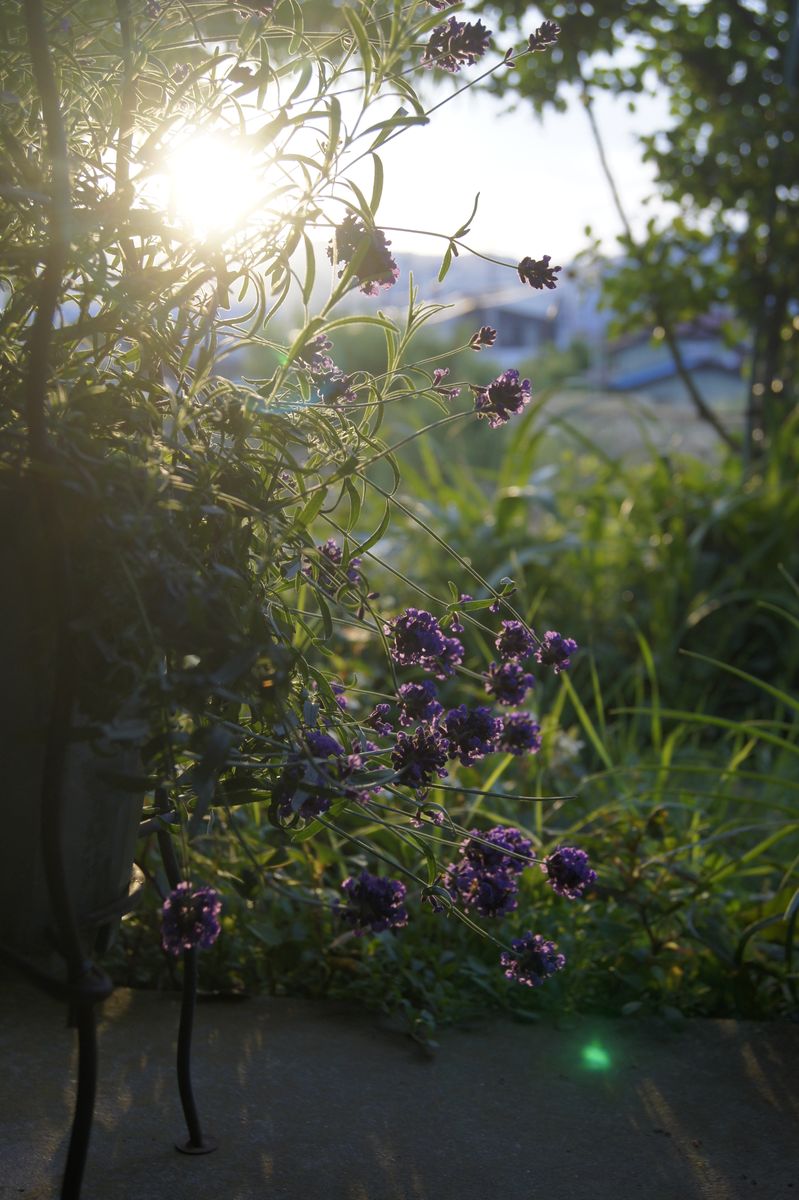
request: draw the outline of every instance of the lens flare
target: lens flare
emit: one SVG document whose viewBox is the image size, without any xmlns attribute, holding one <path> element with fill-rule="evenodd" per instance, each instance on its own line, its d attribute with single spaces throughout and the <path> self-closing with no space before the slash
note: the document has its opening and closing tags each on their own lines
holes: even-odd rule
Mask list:
<svg viewBox="0 0 799 1200">
<path fill-rule="evenodd" d="M 607 1070 L 611 1065 L 611 1057 L 605 1048 L 598 1041 L 594 1041 L 582 1048 L 582 1060 L 585 1067 L 592 1070 Z"/>
</svg>

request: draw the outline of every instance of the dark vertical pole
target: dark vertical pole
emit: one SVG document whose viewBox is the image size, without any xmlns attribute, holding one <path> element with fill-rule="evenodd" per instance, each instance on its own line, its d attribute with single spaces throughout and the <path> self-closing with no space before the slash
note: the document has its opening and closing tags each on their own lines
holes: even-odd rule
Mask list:
<svg viewBox="0 0 799 1200">
<path fill-rule="evenodd" d="M 175 1142 L 176 1149 L 185 1154 L 208 1154 L 217 1148 L 215 1140 L 203 1135 L 193 1091 L 191 1072 L 191 1052 L 197 985 L 197 949 L 193 948 L 183 952 L 183 983 L 176 1063 L 179 1093 L 189 1136 L 187 1142 Z M 158 831 L 159 848 L 170 888 L 174 889 L 181 880 L 179 866 L 171 836 L 165 827 Z M 163 789 L 158 789 L 156 795 L 157 804 L 163 813 L 169 810 Z"/>
<path fill-rule="evenodd" d="M 45 546 L 54 598 L 56 639 L 53 690 L 48 720 L 41 790 L 42 852 L 57 945 L 67 967 L 68 1023 L 78 1031 L 78 1078 L 73 1122 L 61 1192 L 62 1200 L 79 1199 L 91 1132 L 97 1079 L 97 1053 L 95 1005 L 113 991 L 109 978 L 85 959 L 65 871 L 63 851 L 63 789 L 75 698 L 74 672 L 70 631 L 71 599 L 69 554 L 61 529 L 53 481 L 43 470 L 51 457 L 46 425 L 46 394 L 50 376 L 50 355 L 53 321 L 68 253 L 71 200 L 67 139 L 50 52 L 42 0 L 23 0 L 29 52 L 40 101 L 51 175 L 52 198 L 48 211 L 48 240 L 34 320 L 30 332 L 25 392 L 28 439 L 35 492 L 47 539 Z"/>
<path fill-rule="evenodd" d="M 78 1080 L 72 1131 L 62 1183 L 61 1200 L 75 1200 L 79 1197 L 90 1137 L 95 1100 L 98 1060 L 94 1003 L 79 1002 L 74 1017 L 78 1035 Z"/>
<path fill-rule="evenodd" d="M 179 1092 L 189 1135 L 188 1144 L 177 1144 L 177 1148 L 183 1152 L 199 1153 L 206 1149 L 192 1087 L 191 1072 L 191 1049 L 197 982 L 197 949 L 193 948 L 183 952 L 183 987 L 177 1051 L 177 1072 Z M 213 1145 L 206 1148 L 213 1149 Z"/>
</svg>

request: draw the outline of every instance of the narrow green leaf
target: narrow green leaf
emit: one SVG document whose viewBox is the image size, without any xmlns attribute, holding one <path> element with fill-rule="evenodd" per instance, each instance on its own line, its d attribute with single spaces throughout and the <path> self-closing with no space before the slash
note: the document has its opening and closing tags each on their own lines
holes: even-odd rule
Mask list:
<svg viewBox="0 0 799 1200">
<path fill-rule="evenodd" d="M 391 512 L 390 504 L 386 503 L 383 516 L 379 524 L 372 534 L 363 542 L 358 545 L 358 552 L 362 554 L 368 551 L 380 541 L 389 525 Z"/>
<path fill-rule="evenodd" d="M 382 197 L 384 182 L 384 173 L 382 161 L 376 153 L 371 154 L 374 167 L 374 172 L 372 192 L 370 206 L 372 213 L 376 213 L 381 201 Z"/>
<path fill-rule="evenodd" d="M 799 700 L 795 700 L 790 694 L 728 663 L 693 651 L 681 650 L 680 653 L 687 657 L 695 659 L 716 667 L 746 681 L 762 691 L 770 695 L 795 711 L 799 712 Z"/>
<path fill-rule="evenodd" d="M 290 104 L 301 96 L 305 90 L 312 76 L 313 66 L 311 59 L 305 56 L 301 61 L 298 79 L 296 84 L 287 100 L 287 104 Z"/>
<path fill-rule="evenodd" d="M 316 272 L 315 259 L 315 253 L 313 245 L 307 234 L 303 233 L 303 239 L 305 247 L 306 259 L 306 266 L 305 279 L 302 290 L 303 300 L 307 306 L 310 302 L 314 285 Z"/>
<path fill-rule="evenodd" d="M 316 599 L 319 607 L 322 620 L 325 640 L 330 640 L 333 635 L 333 624 L 330 610 L 323 596 L 317 592 Z"/>
<path fill-rule="evenodd" d="M 371 86 L 373 62 L 373 56 L 366 30 L 357 12 L 346 5 L 343 9 L 343 14 L 356 40 L 363 67 L 363 93 L 368 96 Z"/>
<path fill-rule="evenodd" d="M 742 964 L 745 949 L 748 942 L 754 934 L 772 925 L 780 923 L 783 919 L 781 915 L 772 915 L 755 921 L 744 930 L 736 946 L 734 957 L 736 965 Z"/>
<path fill-rule="evenodd" d="M 325 489 L 321 488 L 309 497 L 309 499 L 295 520 L 295 524 L 298 529 L 305 529 L 319 512 L 326 498 L 326 493 Z"/>
<path fill-rule="evenodd" d="M 470 226 L 476 214 L 478 208 L 480 193 L 478 192 L 475 197 L 472 209 L 469 216 L 466 220 L 452 236 L 456 238 L 464 236 L 469 232 Z"/>
<path fill-rule="evenodd" d="M 597 754 L 607 768 L 612 769 L 612 761 L 591 720 L 572 684 L 567 674 L 561 673 L 562 685 L 575 709 L 582 726 Z"/>
<path fill-rule="evenodd" d="M 326 165 L 328 166 L 333 162 L 337 151 L 341 128 L 341 108 L 340 103 L 334 95 L 329 98 L 329 109 L 328 142 L 326 150 Z"/>
<path fill-rule="evenodd" d="M 349 500 L 350 510 L 346 526 L 347 532 L 351 531 L 356 524 L 360 515 L 362 500 L 359 489 L 353 481 L 351 477 L 346 477 L 343 482 L 343 486 Z"/>
</svg>

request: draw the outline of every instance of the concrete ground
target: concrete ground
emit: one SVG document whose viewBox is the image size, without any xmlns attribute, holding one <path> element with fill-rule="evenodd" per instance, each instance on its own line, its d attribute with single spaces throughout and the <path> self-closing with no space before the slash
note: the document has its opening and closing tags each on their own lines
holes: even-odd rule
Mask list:
<svg viewBox="0 0 799 1200">
<path fill-rule="evenodd" d="M 179 1002 L 176 996 L 119 990 L 104 1007 L 100 1036 L 101 1063 L 98 1104 L 82 1200 L 441 1200 L 684 1200 L 799 1199 L 799 1025 L 694 1019 L 678 1031 L 634 1020 L 594 1019 L 528 1026 L 493 1020 L 470 1030 L 444 1030 L 437 1055 L 428 1060 L 410 1040 L 381 1027 L 376 1017 L 335 1006 L 285 999 L 199 1004 L 195 1040 L 195 1089 L 208 1132 L 218 1139 L 218 1151 L 202 1158 L 179 1155 L 172 1146 L 183 1130 L 173 1067 Z M 0 1197 L 39 1200 L 57 1196 L 71 1116 L 74 1049 L 61 1006 L 13 977 L 0 977 Z"/>
</svg>

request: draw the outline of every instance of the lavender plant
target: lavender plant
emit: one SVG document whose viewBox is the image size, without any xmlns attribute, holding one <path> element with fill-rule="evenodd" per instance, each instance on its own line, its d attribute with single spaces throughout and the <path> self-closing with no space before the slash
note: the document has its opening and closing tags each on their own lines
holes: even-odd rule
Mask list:
<svg viewBox="0 0 799 1200">
<path fill-rule="evenodd" d="M 403 267 L 377 217 L 383 182 L 380 147 L 408 127 L 429 120 L 413 74 L 462 71 L 488 56 L 492 34 L 481 24 L 429 12 L 446 5 L 363 3 L 325 13 L 313 30 L 290 0 L 264 5 L 118 1 L 115 24 L 90 0 L 69 9 L 29 0 L 4 14 L 8 162 L 0 236 L 3 294 L 0 365 L 5 393 L 0 490 L 33 525 L 35 550 L 53 591 L 48 621 L 57 632 L 56 666 L 45 691 L 60 715 L 50 732 L 63 749 L 77 738 L 131 747 L 143 769 L 126 782 L 160 799 L 147 815 L 179 827 L 183 879 L 163 901 L 163 947 L 170 953 L 216 941 L 222 880 L 195 884 L 194 847 L 213 821 L 251 812 L 273 846 L 252 865 L 268 877 L 273 847 L 326 835 L 344 841 L 370 863 L 346 877 L 335 900 L 323 881 L 315 896 L 352 935 L 403 928 L 411 892 L 475 928 L 517 910 L 521 872 L 538 864 L 558 894 L 578 900 L 595 877 L 581 850 L 568 846 L 542 859 L 532 838 L 515 827 L 459 828 L 437 797 L 459 790 L 461 775 L 500 755 L 513 763 L 541 747 L 541 723 L 526 702 L 535 682 L 529 662 L 556 673 L 569 667 L 577 643 L 553 630 L 539 635 L 514 608 L 512 581 L 493 587 L 459 554 L 450 598 L 425 595 L 429 608 L 396 607 L 368 586 L 370 561 L 379 562 L 397 500 L 397 450 L 379 432 L 387 406 L 421 395 L 444 413 L 432 426 L 487 418 L 487 437 L 528 405 L 533 388 L 511 364 L 487 387 L 444 383 L 448 368 L 412 361 L 412 341 L 437 308 L 421 303 L 410 280 L 405 325 L 379 311 L 341 314 L 341 302 L 355 291 L 373 302 L 402 279 Z M 357 702 L 329 666 L 331 647 L 350 638 L 383 646 L 387 690 L 358 688 Z M 335 330 L 352 325 L 377 327 L 386 338 L 384 373 L 342 372 L 335 362 Z M 564 964 L 552 943 L 531 933 L 499 948 L 507 976 L 535 986 Z M 242 378 L 224 365 L 248 346 L 273 353 L 277 365 L 265 378 Z M 506 267 L 534 289 L 555 288 L 558 268 L 526 255 Z M 474 681 L 463 666 L 469 634 L 488 635 L 498 655 Z M 464 246 L 469 221 L 446 239 L 442 275 Z M 558 34 L 547 22 L 517 57 L 547 48 Z M 302 320 L 286 340 L 279 318 L 296 299 Z M 483 326 L 466 343 L 475 352 L 493 344 L 497 331 Z M 385 506 L 376 527 L 365 528 L 363 514 L 376 498 Z M 315 280 L 328 270 L 328 298 L 316 304 Z M 505 53 L 488 70 L 513 70 L 513 56 Z M 363 164 L 371 168 L 371 190 L 363 191 Z M 472 403 L 453 410 L 464 390 Z"/>
</svg>

